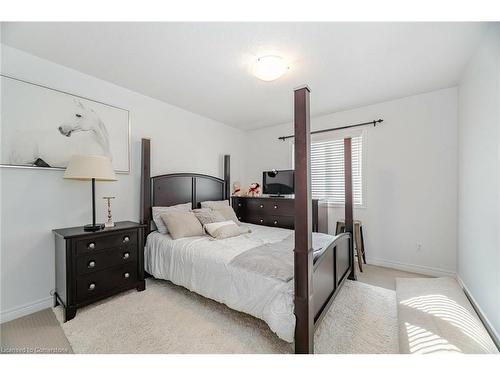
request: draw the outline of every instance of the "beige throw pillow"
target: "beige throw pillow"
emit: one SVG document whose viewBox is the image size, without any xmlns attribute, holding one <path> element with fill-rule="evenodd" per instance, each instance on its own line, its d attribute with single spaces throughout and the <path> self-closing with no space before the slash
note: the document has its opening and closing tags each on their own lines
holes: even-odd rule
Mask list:
<svg viewBox="0 0 500 375">
<path fill-rule="evenodd" d="M 174 205 L 176 206 L 160 206 L 152 207 L 152 217 L 157 229 L 159 233 L 165 234 L 169 232 L 167 227 L 161 217 L 161 214 L 168 212 L 175 211 L 179 211 L 190 212 L 192 205 L 189 201 L 189 203 Z"/>
<path fill-rule="evenodd" d="M 199 209 L 194 209 L 193 212 L 202 225 L 218 222 L 222 222 L 226 220 L 224 216 L 219 212 L 208 208 L 203 208 Z"/>
<path fill-rule="evenodd" d="M 230 206 L 222 206 L 214 208 L 214 210 L 223 216 L 225 220 L 231 220 L 238 225 L 240 225 L 241 224 L 236 215 L 233 208 Z"/>
<path fill-rule="evenodd" d="M 196 217 L 193 212 L 186 212 L 173 210 L 168 212 L 161 214 L 161 218 L 167 226 L 171 236 L 174 240 L 185 237 L 200 236 L 204 234 L 203 228 L 199 221 Z"/>
<path fill-rule="evenodd" d="M 206 224 L 204 227 L 207 232 L 214 238 L 218 240 L 233 237 L 238 236 L 242 234 L 250 233 L 252 231 L 247 227 L 239 226 L 230 220 L 228 221 Z"/>
</svg>

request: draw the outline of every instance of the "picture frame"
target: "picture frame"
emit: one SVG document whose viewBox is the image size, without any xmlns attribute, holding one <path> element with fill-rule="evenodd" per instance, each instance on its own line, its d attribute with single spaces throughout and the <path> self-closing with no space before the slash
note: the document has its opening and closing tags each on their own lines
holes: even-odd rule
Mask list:
<svg viewBox="0 0 500 375">
<path fill-rule="evenodd" d="M 129 110 L 71 93 L 6 75 L 0 73 L 2 134 L 1 141 L 0 168 L 20 168 L 58 170 L 64 170 L 72 154 L 95 154 L 107 156 L 111 159 L 115 173 L 130 174 L 131 156 L 131 127 Z"/>
</svg>

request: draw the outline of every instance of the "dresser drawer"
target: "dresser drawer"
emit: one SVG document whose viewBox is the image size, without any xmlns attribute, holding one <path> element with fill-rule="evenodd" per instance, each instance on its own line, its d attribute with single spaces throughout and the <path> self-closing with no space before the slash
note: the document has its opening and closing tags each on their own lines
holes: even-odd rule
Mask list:
<svg viewBox="0 0 500 375">
<path fill-rule="evenodd" d="M 130 245 L 128 246 L 123 246 L 98 252 L 91 252 L 77 257 L 77 275 L 81 275 L 102 270 L 109 267 L 122 265 L 128 262 L 135 261 L 137 258 L 137 245 Z"/>
<path fill-rule="evenodd" d="M 289 229 L 293 229 L 294 227 L 294 222 L 295 218 L 292 216 L 270 216 L 268 219 L 268 224 L 266 225 L 272 226 Z"/>
<path fill-rule="evenodd" d="M 242 209 L 246 207 L 246 203 L 247 199 L 243 198 L 234 198 L 233 196 L 232 204 L 233 208 L 236 212 L 237 209 Z"/>
<path fill-rule="evenodd" d="M 87 253 L 108 248 L 117 247 L 121 245 L 137 244 L 137 231 L 133 230 L 108 235 L 96 236 L 91 239 L 80 240 L 76 241 L 76 251 L 78 255 Z"/>
<path fill-rule="evenodd" d="M 273 215 L 282 216 L 293 216 L 295 207 L 294 206 L 294 200 L 286 199 L 278 199 L 273 201 L 272 201 L 270 205 L 269 214 Z"/>
<path fill-rule="evenodd" d="M 78 277 L 76 283 L 77 286 L 76 299 L 77 304 L 83 303 L 98 297 L 114 289 L 124 289 L 128 287 L 132 287 L 137 281 L 137 264 L 132 262 L 118 267 L 110 268 L 100 271 L 91 273 Z"/>
<path fill-rule="evenodd" d="M 271 203 L 272 202 L 267 199 L 247 199 L 246 204 L 246 212 L 249 213 L 261 213 L 265 212 L 271 208 Z"/>
<path fill-rule="evenodd" d="M 265 214 L 267 215 L 282 216 L 294 216 L 294 200 L 276 199 L 256 199 L 254 200 L 248 200 L 243 210 L 249 215 L 253 216 L 257 216 Z"/>
<path fill-rule="evenodd" d="M 272 216 L 264 215 L 262 216 L 251 216 L 243 217 L 242 221 L 254 224 L 268 226 L 272 226 L 289 229 L 293 229 L 294 225 L 294 216 Z"/>
</svg>

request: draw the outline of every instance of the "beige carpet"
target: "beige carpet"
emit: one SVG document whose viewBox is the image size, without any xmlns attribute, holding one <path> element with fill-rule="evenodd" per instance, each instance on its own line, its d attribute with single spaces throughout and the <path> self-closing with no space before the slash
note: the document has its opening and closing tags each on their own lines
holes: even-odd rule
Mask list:
<svg viewBox="0 0 500 375">
<path fill-rule="evenodd" d="M 488 353 L 499 353 L 493 342 L 457 281 L 447 277 L 441 278 L 423 279 L 417 278 L 396 280 L 397 290 L 400 349 L 402 353 L 419 354 L 442 353 L 467 353 L 471 354 Z"/>
<path fill-rule="evenodd" d="M 46 309 L 36 313 L 5 323 L 0 326 L 0 352 L 3 354 L 71 354 L 72 350 L 66 337 L 51 309 Z"/>
<path fill-rule="evenodd" d="M 395 354 L 399 353 L 398 341 L 396 296 L 394 291 L 358 282 L 347 281 L 337 296 L 328 313 L 315 333 L 315 353 L 352 354 Z"/>
<path fill-rule="evenodd" d="M 293 346 L 281 340 L 269 330 L 265 323 L 245 314 L 236 312 L 219 303 L 204 298 L 166 281 L 148 279 L 146 291 L 140 293 L 133 291 L 127 292 L 79 310 L 75 319 L 61 325 L 75 353 L 292 353 Z M 316 333 L 316 353 L 398 353 L 396 302 L 394 291 L 356 282 L 347 281 Z M 62 311 L 60 307 L 54 309 L 58 320 L 62 318 Z"/>
</svg>

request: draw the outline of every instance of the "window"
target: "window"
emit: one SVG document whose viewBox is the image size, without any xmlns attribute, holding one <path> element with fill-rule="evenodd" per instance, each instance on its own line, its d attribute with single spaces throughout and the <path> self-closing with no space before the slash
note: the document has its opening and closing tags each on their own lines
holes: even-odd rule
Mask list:
<svg viewBox="0 0 500 375">
<path fill-rule="evenodd" d="M 311 173 L 312 195 L 314 199 L 326 199 L 329 203 L 342 205 L 345 203 L 344 184 L 344 140 L 343 139 L 324 139 L 312 141 L 311 146 Z M 363 134 L 352 137 L 352 167 L 353 189 L 353 202 L 355 206 L 363 206 Z M 293 148 L 292 146 L 292 167 L 293 165 Z"/>
</svg>

